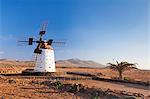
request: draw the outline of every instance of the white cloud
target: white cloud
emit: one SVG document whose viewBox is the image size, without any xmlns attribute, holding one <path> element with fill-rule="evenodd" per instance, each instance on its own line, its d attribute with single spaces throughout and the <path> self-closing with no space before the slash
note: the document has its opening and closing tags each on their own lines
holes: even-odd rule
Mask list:
<svg viewBox="0 0 150 99">
<path fill-rule="evenodd" d="M 0 51 L 0 55 L 3 54 L 5 53 L 2 51 Z"/>
<path fill-rule="evenodd" d="M 16 38 L 11 34 L 7 35 L 0 35 L 0 40 L 10 40 Z"/>
<path fill-rule="evenodd" d="M 0 55 L 3 54 L 5 53 L 2 51 L 0 51 Z"/>
</svg>

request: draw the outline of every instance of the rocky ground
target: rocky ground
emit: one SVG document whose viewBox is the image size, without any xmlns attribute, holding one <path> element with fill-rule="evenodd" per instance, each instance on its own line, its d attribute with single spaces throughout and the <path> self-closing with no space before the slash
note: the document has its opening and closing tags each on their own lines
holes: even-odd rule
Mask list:
<svg viewBox="0 0 150 99">
<path fill-rule="evenodd" d="M 100 81 L 100 82 L 89 80 L 53 80 L 42 78 L 33 78 L 35 77 L 26 78 L 22 77 L 21 79 L 16 77 L 15 78 L 5 77 L 1 77 L 0 80 L 1 84 L 0 85 L 1 90 L 0 91 L 0 95 L 2 99 L 30 99 L 28 98 L 35 99 L 91 99 L 95 97 L 98 97 L 98 99 L 102 98 L 103 99 L 121 99 L 119 98 L 126 99 L 126 98 L 133 99 L 137 99 L 135 98 L 144 99 L 142 98 L 148 99 L 149 97 L 149 92 L 148 88 L 145 87 L 139 88 L 139 86 L 136 87 L 130 86 L 132 84 L 128 84 L 128 86 L 127 86 L 120 84 L 111 83 Z M 83 86 L 85 87 L 79 87 L 79 88 L 74 90 L 74 84 Z M 57 82 L 61 82 L 61 85 L 57 84 Z M 69 89 L 72 88 L 72 90 Z"/>
<path fill-rule="evenodd" d="M 150 86 L 146 86 L 128 83 L 113 82 L 99 81 L 92 80 L 88 79 L 77 79 L 80 78 L 89 78 L 87 77 L 66 74 L 66 72 L 84 72 L 92 74 L 102 78 L 107 78 L 111 79 L 112 78 L 117 77 L 117 73 L 107 68 L 98 68 L 100 69 L 94 68 L 84 68 L 72 67 L 72 66 L 64 68 L 59 65 L 57 65 L 57 73 L 54 74 L 53 77 L 68 77 L 73 78 L 74 76 L 77 80 L 61 79 L 51 79 L 50 75 L 48 78 L 44 77 L 34 77 L 14 76 L 0 76 L 0 98 L 5 99 L 30 99 L 28 98 L 35 99 L 90 99 L 94 98 L 99 99 L 118 99 L 122 98 L 126 99 L 128 96 L 128 99 L 137 99 L 135 98 L 142 99 L 150 99 L 150 94 L 149 89 L 150 91 Z M 149 82 L 150 80 L 150 71 L 148 70 L 141 70 L 137 69 L 139 70 L 135 70 L 125 71 L 123 75 L 129 79 L 134 80 L 145 82 Z M 33 66 L 28 62 L 15 62 L 8 61 L 4 62 L 0 62 L 0 66 L 7 68 L 13 67 L 13 69 L 18 67 L 19 69 L 18 68 L 19 71 L 23 70 L 27 68 L 33 68 Z M 75 84 L 80 84 L 85 87 L 78 88 L 74 91 L 70 91 L 70 88 Z M 63 87 L 59 88 L 58 86 L 53 83 L 60 81 L 63 86 Z"/>
</svg>

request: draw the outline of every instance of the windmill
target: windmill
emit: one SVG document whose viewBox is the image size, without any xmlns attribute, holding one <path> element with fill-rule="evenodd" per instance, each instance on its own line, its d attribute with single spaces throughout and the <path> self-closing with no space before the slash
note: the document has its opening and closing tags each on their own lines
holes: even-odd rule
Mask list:
<svg viewBox="0 0 150 99">
<path fill-rule="evenodd" d="M 34 70 L 30 71 L 31 74 L 31 72 L 34 73 L 49 73 L 56 72 L 55 61 L 54 52 L 54 48 L 53 50 L 52 45 L 53 43 L 57 44 L 55 43 L 60 44 L 65 44 L 65 42 L 59 41 L 55 41 L 52 39 L 47 40 L 43 40 L 43 37 L 46 33 L 47 24 L 45 24 L 47 23 L 43 24 L 40 31 L 39 32 L 39 39 L 37 40 L 33 40 L 35 39 L 30 37 L 30 39 L 29 37 L 27 41 L 18 41 L 21 42 L 27 42 L 30 46 L 34 44 L 35 43 L 37 44 L 36 48 L 34 50 L 35 59 L 34 60 Z M 26 72 L 27 74 L 27 71 Z"/>
</svg>

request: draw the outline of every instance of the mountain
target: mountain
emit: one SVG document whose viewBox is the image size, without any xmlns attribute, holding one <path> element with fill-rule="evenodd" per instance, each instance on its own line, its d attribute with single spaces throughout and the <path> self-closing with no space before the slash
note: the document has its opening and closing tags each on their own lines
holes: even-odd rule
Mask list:
<svg viewBox="0 0 150 99">
<path fill-rule="evenodd" d="M 96 68 L 102 68 L 106 67 L 106 66 L 96 62 L 89 60 L 84 60 L 76 59 L 72 58 L 74 59 L 60 60 L 56 61 L 56 66 L 59 67 L 81 67 Z M 35 64 L 31 61 L 24 61 L 18 60 L 4 59 L 0 59 L 0 64 L 12 65 L 16 66 L 20 66 L 33 67 L 34 65 Z"/>
<path fill-rule="evenodd" d="M 3 63 L 4 66 L 4 63 L 7 67 L 8 65 L 15 66 L 23 66 L 28 67 L 29 66 L 34 67 L 31 65 L 35 64 L 31 61 L 25 61 L 14 59 L 0 59 L 0 67 Z"/>
<path fill-rule="evenodd" d="M 86 61 L 87 60 L 73 59 L 69 59 L 67 60 L 60 60 L 56 61 L 57 66 L 64 67 L 83 67 L 96 68 L 102 68 L 106 67 L 106 66 L 96 62 L 90 60 Z"/>
</svg>

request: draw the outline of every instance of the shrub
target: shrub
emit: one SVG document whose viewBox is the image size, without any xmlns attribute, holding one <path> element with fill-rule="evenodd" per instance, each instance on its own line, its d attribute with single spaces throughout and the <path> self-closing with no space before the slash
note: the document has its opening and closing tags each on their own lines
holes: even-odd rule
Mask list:
<svg viewBox="0 0 150 99">
<path fill-rule="evenodd" d="M 91 96 L 92 94 L 91 99 L 100 99 L 99 93 L 96 91 L 95 91 L 91 94 Z"/>
<path fill-rule="evenodd" d="M 8 83 L 13 84 L 17 82 L 14 80 L 8 80 Z"/>
<path fill-rule="evenodd" d="M 124 80 L 130 80 L 130 78 L 128 77 L 124 77 Z"/>
<path fill-rule="evenodd" d="M 58 89 L 62 89 L 64 85 L 59 81 L 56 81 L 54 84 L 54 86 Z"/>
<path fill-rule="evenodd" d="M 74 84 L 70 86 L 68 91 L 71 92 L 76 93 L 74 92 L 79 92 L 84 91 L 84 86 L 81 84 Z"/>
<path fill-rule="evenodd" d="M 49 86 L 53 83 L 50 81 L 44 81 L 39 84 L 44 85 L 45 85 Z"/>
<path fill-rule="evenodd" d="M 73 92 L 77 92 L 77 86 L 78 85 L 74 84 L 70 86 L 69 91 L 75 93 Z"/>
</svg>

